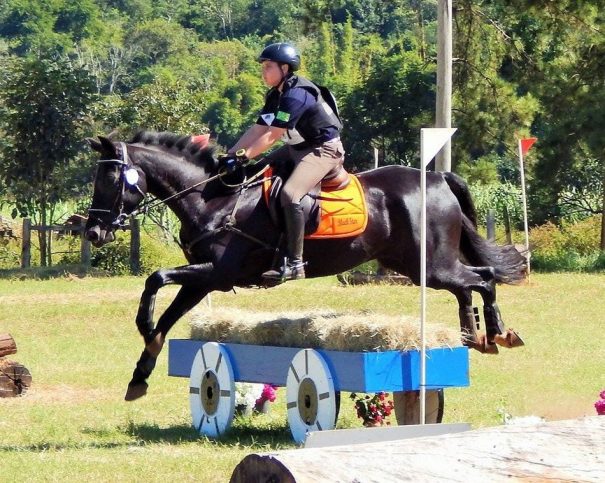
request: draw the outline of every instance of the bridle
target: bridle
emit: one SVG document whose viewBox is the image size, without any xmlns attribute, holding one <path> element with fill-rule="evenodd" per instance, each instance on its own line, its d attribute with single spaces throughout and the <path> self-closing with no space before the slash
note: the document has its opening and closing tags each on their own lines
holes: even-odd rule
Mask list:
<svg viewBox="0 0 605 483">
<path fill-rule="evenodd" d="M 126 176 L 127 169 L 134 169 L 129 159 L 126 144 L 120 141 L 121 159 L 101 159 L 97 161 L 97 165 L 108 164 L 114 164 L 119 166 L 119 180 L 120 186 L 110 209 L 93 208 L 89 208 L 88 212 L 90 217 L 94 218 L 98 223 L 106 228 L 116 229 L 124 227 L 128 217 L 132 215 L 136 210 L 130 213 L 124 212 L 124 195 L 127 183 Z M 109 214 L 113 219 L 109 222 L 99 216 L 103 214 Z M 131 185 L 134 187 L 145 197 L 145 193 L 140 188 L 137 182 Z"/>
</svg>

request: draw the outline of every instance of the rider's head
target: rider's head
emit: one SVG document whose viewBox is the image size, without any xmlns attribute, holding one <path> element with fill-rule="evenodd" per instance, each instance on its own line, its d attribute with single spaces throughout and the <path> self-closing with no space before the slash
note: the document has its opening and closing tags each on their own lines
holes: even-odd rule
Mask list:
<svg viewBox="0 0 605 483">
<path fill-rule="evenodd" d="M 286 43 L 275 43 L 265 47 L 257 59 L 263 66 L 263 78 L 268 85 L 273 86 L 279 85 L 287 74 L 291 73 L 300 67 L 300 55 L 296 49 L 290 44 Z"/>
</svg>

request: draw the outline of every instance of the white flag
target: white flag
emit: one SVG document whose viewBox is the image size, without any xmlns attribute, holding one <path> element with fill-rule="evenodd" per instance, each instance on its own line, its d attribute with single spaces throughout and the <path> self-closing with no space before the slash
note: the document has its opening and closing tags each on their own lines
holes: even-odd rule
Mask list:
<svg viewBox="0 0 605 483">
<path fill-rule="evenodd" d="M 421 131 L 421 142 L 422 166 L 426 167 L 429 162 L 434 158 L 441 149 L 449 140 L 457 129 L 455 128 L 423 128 Z"/>
</svg>

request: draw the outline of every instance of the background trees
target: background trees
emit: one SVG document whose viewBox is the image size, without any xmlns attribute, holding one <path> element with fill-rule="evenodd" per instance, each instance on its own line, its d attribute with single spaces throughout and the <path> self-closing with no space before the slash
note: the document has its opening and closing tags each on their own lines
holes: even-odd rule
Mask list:
<svg viewBox="0 0 605 483">
<path fill-rule="evenodd" d="M 1 82 L 0 97 L 2 101 L 0 119 L 4 134 L 0 146 L 2 161 L 0 165 L 0 178 L 12 198 L 15 214 L 31 217 L 40 224 L 52 224 L 55 220 L 55 207 L 58 202 L 82 194 L 82 172 L 90 172 L 90 165 L 82 165 L 79 155 L 87 121 L 86 115 L 94 96 L 94 84 L 86 71 L 74 66 L 66 59 L 41 56 L 23 59 L 15 58 L 4 66 L 4 77 Z M 45 266 L 48 259 L 45 235 L 40 231 L 41 265 Z"/>
<path fill-rule="evenodd" d="M 322 0 L 170 0 L 6 0 L 0 4 L 0 73 L 15 91 L 6 91 L 0 122 L 6 134 L 1 159 L 6 188 L 18 193 L 11 165 L 24 156 L 12 141 L 19 129 L 23 129 L 20 140 L 33 139 L 50 128 L 72 140 L 84 133 L 106 133 L 115 129 L 125 138 L 137 128 L 164 129 L 185 133 L 210 131 L 221 145 L 229 146 L 255 117 L 265 91 L 254 59 L 268 42 L 287 40 L 296 42 L 303 54 L 302 72 L 335 91 L 346 126 L 343 135 L 351 170 L 367 169 L 373 162 L 373 147 L 379 148 L 381 164 L 414 164 L 418 157 L 418 128 L 433 124 L 436 27 L 436 0 L 379 1 L 341 0 L 329 2 Z M 454 1 L 455 41 L 454 125 L 460 128 L 453 142 L 453 168 L 474 183 L 518 183 L 515 138 L 534 134 L 540 141 L 527 161 L 532 224 L 580 218 L 604 210 L 604 167 L 605 65 L 604 15 L 599 1 L 460 0 Z M 41 114 L 25 116 L 27 99 L 60 81 L 36 75 L 44 58 L 75 78 L 59 77 L 65 90 L 38 102 L 42 113 L 55 109 L 62 113 L 51 125 L 41 123 Z M 53 149 L 56 166 L 75 158 L 78 143 L 70 141 L 70 150 Z M 64 112 L 61 105 L 76 105 Z M 602 244 L 605 250 L 605 223 Z"/>
</svg>

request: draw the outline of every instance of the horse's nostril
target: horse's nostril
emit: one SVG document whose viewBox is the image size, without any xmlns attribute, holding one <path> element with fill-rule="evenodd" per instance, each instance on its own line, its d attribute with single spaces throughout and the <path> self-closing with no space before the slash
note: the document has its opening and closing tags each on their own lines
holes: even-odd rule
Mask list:
<svg viewBox="0 0 605 483">
<path fill-rule="evenodd" d="M 99 233 L 98 231 L 94 229 L 89 229 L 91 230 L 87 230 L 85 234 L 86 239 L 91 242 L 95 242 L 98 241 L 99 237 Z"/>
</svg>

